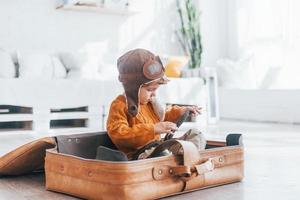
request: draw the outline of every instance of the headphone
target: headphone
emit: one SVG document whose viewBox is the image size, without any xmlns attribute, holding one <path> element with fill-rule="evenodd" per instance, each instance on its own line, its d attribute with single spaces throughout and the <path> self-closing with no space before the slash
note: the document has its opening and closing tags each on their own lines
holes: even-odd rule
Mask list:
<svg viewBox="0 0 300 200">
<path fill-rule="evenodd" d="M 134 73 L 120 74 L 119 77 L 119 81 L 122 82 L 126 82 L 130 80 L 131 78 L 135 77 L 144 76 L 148 79 L 150 80 L 154 80 L 163 76 L 165 70 L 159 56 L 152 56 L 144 63 L 143 67 L 142 74 L 139 72 Z"/>
</svg>

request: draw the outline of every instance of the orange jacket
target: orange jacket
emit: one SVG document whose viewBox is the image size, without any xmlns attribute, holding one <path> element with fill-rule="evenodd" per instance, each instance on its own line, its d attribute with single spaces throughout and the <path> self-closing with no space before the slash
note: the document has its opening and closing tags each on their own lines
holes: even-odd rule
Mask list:
<svg viewBox="0 0 300 200">
<path fill-rule="evenodd" d="M 109 112 L 107 123 L 107 130 L 110 137 L 117 148 L 127 154 L 128 158 L 130 158 L 136 150 L 142 147 L 152 141 L 160 139 L 160 135 L 154 133 L 154 124 L 159 122 L 159 119 L 156 115 L 152 107 L 151 102 L 146 105 L 139 105 L 139 111 L 138 115 L 134 117 L 130 117 L 128 114 L 127 109 L 126 99 L 124 95 L 119 95 L 112 103 Z M 177 106 L 172 106 L 166 111 L 164 120 L 174 122 L 178 119 L 181 113 L 181 107 Z"/>
</svg>

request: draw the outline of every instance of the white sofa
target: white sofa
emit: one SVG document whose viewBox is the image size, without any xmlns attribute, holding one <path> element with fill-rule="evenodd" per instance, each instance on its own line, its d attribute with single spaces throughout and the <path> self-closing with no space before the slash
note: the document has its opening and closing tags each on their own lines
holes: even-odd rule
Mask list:
<svg viewBox="0 0 300 200">
<path fill-rule="evenodd" d="M 50 127 L 50 123 L 55 124 L 54 120 L 58 120 L 80 119 L 82 121 L 81 125 L 83 130 L 101 130 L 103 127 L 101 123 L 102 118 L 103 86 L 99 81 L 87 80 L 41 80 L 3 79 L 0 82 L 0 105 L 2 105 L 2 113 L 0 116 L 0 122 L 12 122 L 14 121 L 25 122 L 24 127 L 20 124 L 21 127 L 15 129 L 11 127 L 13 131 L 27 129 L 40 133 L 59 132 L 64 130 L 69 131 L 72 129 L 56 129 L 65 125 L 59 125 L 59 121 L 57 126 Z M 20 112 L 14 113 L 12 106 L 21 106 Z M 74 130 L 81 130 L 78 127 Z M 8 110 L 5 111 L 6 106 Z"/>
<path fill-rule="evenodd" d="M 224 119 L 233 119 L 268 122 L 300 123 L 300 99 L 299 80 L 296 73 L 288 66 L 283 67 L 275 66 L 264 67 L 260 65 L 255 66 L 255 59 L 253 56 L 249 56 L 236 61 L 225 59 L 219 61 L 218 64 L 219 82 L 221 86 L 219 90 L 220 117 Z"/>
<path fill-rule="evenodd" d="M 50 55 L 37 53 L 29 54 L 25 54 L 19 53 L 12 56 L 8 53 L 0 49 L 0 131 L 10 133 L 20 133 L 28 132 L 41 135 L 59 134 L 67 132 L 76 132 L 97 131 L 105 129 L 106 118 L 111 101 L 119 94 L 123 94 L 123 89 L 117 78 L 116 66 L 99 64 L 98 58 L 76 53 L 63 53 L 56 55 Z M 168 84 L 161 87 L 158 95 L 164 103 L 179 104 L 191 104 L 206 107 L 206 88 L 201 78 L 181 78 L 174 79 Z M 202 119 L 202 123 L 206 123 L 206 116 Z"/>
<path fill-rule="evenodd" d="M 0 116 L 0 125 L 11 122 L 20 122 L 16 127 L 9 127 L 10 133 L 31 132 L 43 135 L 71 132 L 77 132 L 96 131 L 105 129 L 105 123 L 110 103 L 117 95 L 122 93 L 122 86 L 117 80 L 72 80 L 68 79 L 56 80 L 49 80 L 33 79 L 29 80 L 19 79 L 0 79 Z M 195 78 L 191 79 L 173 79 L 168 85 L 160 87 L 159 95 L 162 101 L 166 103 L 198 105 L 204 107 L 206 106 L 206 92 L 202 79 Z M 20 106 L 21 108 L 15 113 L 12 106 Z M 55 120 L 65 120 L 66 123 L 62 123 Z M 201 119 L 204 124 L 206 119 Z M 71 124 L 67 120 L 70 120 Z"/>
</svg>

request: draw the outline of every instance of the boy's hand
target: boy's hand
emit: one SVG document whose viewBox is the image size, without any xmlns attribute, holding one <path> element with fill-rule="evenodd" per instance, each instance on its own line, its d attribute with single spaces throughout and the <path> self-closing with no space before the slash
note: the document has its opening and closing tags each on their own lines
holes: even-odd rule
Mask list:
<svg viewBox="0 0 300 200">
<path fill-rule="evenodd" d="M 154 130 L 156 134 L 171 133 L 171 134 L 178 130 L 178 129 L 175 123 L 170 122 L 166 121 L 167 122 L 160 122 L 155 124 L 154 126 Z"/>
<path fill-rule="evenodd" d="M 191 111 L 191 112 L 193 116 L 198 116 L 196 115 L 201 114 L 201 112 L 202 108 L 197 106 L 184 106 L 181 112 L 182 112 L 181 115 L 182 115 L 187 111 Z"/>
</svg>

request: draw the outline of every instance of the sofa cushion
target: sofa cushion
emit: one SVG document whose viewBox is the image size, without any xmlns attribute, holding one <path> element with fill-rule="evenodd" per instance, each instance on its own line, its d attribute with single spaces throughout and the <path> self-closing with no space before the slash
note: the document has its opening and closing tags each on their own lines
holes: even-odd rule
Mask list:
<svg viewBox="0 0 300 200">
<path fill-rule="evenodd" d="M 53 77 L 53 73 L 54 71 L 52 61 L 50 56 L 46 54 L 38 53 L 31 53 L 23 54 L 18 52 L 19 73 L 19 77 L 22 78 L 33 78 L 50 79 Z"/>
<path fill-rule="evenodd" d="M 42 53 L 25 53 L 27 54 L 18 53 L 19 73 L 19 77 L 22 78 L 37 78 L 46 79 L 61 78 L 65 78 L 66 76 L 66 69 L 58 57 Z"/>
<path fill-rule="evenodd" d="M 100 70 L 102 65 L 101 62 L 101 56 L 97 56 L 97 55 L 86 52 L 64 52 L 59 54 L 59 56 L 62 61 L 62 62 L 68 71 L 67 78 L 72 78 L 76 79 L 78 78 L 93 79 L 97 78 L 99 70 L 99 68 Z"/>
<path fill-rule="evenodd" d="M 65 67 L 57 56 L 52 56 L 52 61 L 54 73 L 53 71 L 53 78 L 65 78 L 67 74 L 66 68 Z"/>
<path fill-rule="evenodd" d="M 16 76 L 16 68 L 12 59 L 9 53 L 1 49 L 0 50 L 0 78 L 12 78 Z"/>
<path fill-rule="evenodd" d="M 251 57 L 247 57 L 239 60 L 222 59 L 217 61 L 217 67 L 218 79 L 220 86 L 227 88 L 253 89 L 256 89 L 258 84 L 257 83 L 257 79 L 254 67 L 252 61 Z"/>
</svg>

